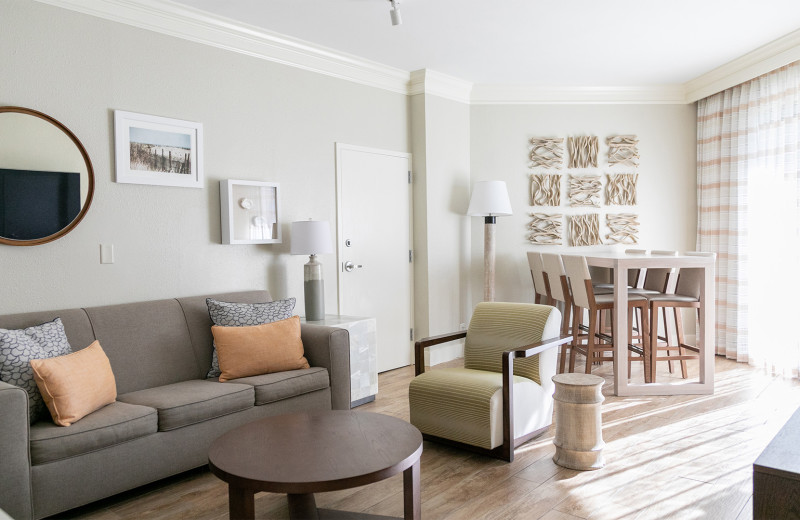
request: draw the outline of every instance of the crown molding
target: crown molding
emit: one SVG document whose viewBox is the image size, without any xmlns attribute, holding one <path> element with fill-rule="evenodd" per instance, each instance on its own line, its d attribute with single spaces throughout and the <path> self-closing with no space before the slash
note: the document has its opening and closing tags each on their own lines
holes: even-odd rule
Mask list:
<svg viewBox="0 0 800 520">
<path fill-rule="evenodd" d="M 398 93 L 407 94 L 410 76 L 409 72 L 272 32 L 166 0 L 35 0 L 40 2 L 171 36 L 204 44 L 250 56 Z"/>
<path fill-rule="evenodd" d="M 420 69 L 422 70 L 412 71 L 408 91 L 408 95 L 415 95 L 424 93 L 434 95 L 455 101 L 469 104 L 471 100 L 471 95 L 473 84 L 465 80 L 451 76 L 428 69 Z"/>
<path fill-rule="evenodd" d="M 800 29 L 694 79 L 683 84 L 640 87 L 576 87 L 476 84 L 427 69 L 409 72 L 209 13 L 167 0 L 35 0 L 43 3 L 265 60 L 397 93 L 411 95 L 426 93 L 468 104 L 680 104 L 691 103 L 756 77 L 800 59 Z"/>
<path fill-rule="evenodd" d="M 667 85 L 640 87 L 572 87 L 477 84 L 472 89 L 471 103 L 480 105 L 503 104 L 661 104 L 683 104 L 687 102 L 683 85 Z"/>
<path fill-rule="evenodd" d="M 707 73 L 685 83 L 687 102 L 693 102 L 745 82 L 800 59 L 800 30 L 797 30 L 758 48 Z"/>
</svg>

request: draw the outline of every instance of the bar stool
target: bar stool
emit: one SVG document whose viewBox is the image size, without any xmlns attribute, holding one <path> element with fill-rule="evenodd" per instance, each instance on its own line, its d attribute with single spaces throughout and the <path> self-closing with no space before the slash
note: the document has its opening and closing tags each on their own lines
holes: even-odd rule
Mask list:
<svg viewBox="0 0 800 520">
<path fill-rule="evenodd" d="M 534 304 L 549 304 L 550 300 L 548 294 L 549 294 L 544 276 L 544 272 L 541 253 L 537 252 L 528 252 L 527 254 L 530 271 L 532 276 L 535 294 Z"/>
<path fill-rule="evenodd" d="M 569 333 L 572 307 L 572 300 L 569 286 L 566 274 L 561 258 L 560 254 L 542 253 L 541 255 L 544 271 L 544 275 L 545 283 L 549 291 L 548 296 L 551 302 L 555 301 L 561 303 L 563 307 L 562 318 L 562 326 L 561 333 L 565 335 Z M 559 361 L 558 373 L 563 373 L 565 370 L 565 364 L 567 355 L 570 345 L 566 343 L 561 346 L 561 353 Z M 578 334 L 577 330 L 573 333 Z"/>
<path fill-rule="evenodd" d="M 687 378 L 686 360 L 699 359 L 699 347 L 685 344 L 680 308 L 695 308 L 699 320 L 700 306 L 700 294 L 703 281 L 704 269 L 700 268 L 680 268 L 674 294 L 669 294 L 648 297 L 653 324 L 652 330 L 657 331 L 658 321 L 658 309 L 672 308 L 676 327 L 678 356 L 672 355 L 670 351 L 670 345 L 658 346 L 658 338 L 657 333 L 651 336 L 650 349 L 651 353 L 650 360 L 650 379 L 655 383 L 657 362 L 666 360 L 670 362 L 675 360 L 680 361 L 682 378 Z M 700 256 L 717 258 L 715 253 L 699 252 L 687 252 L 686 256 Z M 659 351 L 666 351 L 666 356 L 659 356 Z M 693 354 L 685 354 L 686 350 L 693 352 Z"/>
<path fill-rule="evenodd" d="M 598 316 L 601 310 L 612 311 L 613 318 L 614 298 L 612 294 L 594 294 L 591 278 L 585 256 L 562 255 L 562 260 L 572 292 L 573 306 L 573 331 L 581 330 L 580 323 L 583 309 L 587 309 L 589 317 L 588 333 L 586 337 L 586 345 L 581 345 L 576 334 L 573 334 L 573 343 L 570 355 L 570 372 L 574 371 L 576 357 L 576 353 L 580 352 L 586 356 L 586 362 L 585 373 L 591 373 L 592 362 L 614 361 L 613 335 L 598 333 Z M 639 360 L 644 361 L 645 346 L 648 340 L 648 322 L 647 313 L 643 311 L 642 316 L 644 338 L 640 347 L 629 345 L 628 350 L 640 354 Z M 643 296 L 635 295 L 630 295 L 628 299 L 628 309 L 629 325 L 632 325 L 632 314 L 634 308 L 647 309 L 647 300 Z M 649 382 L 648 371 L 645 367 L 645 379 Z M 598 339 L 611 343 L 607 344 L 598 343 Z M 610 352 L 610 356 L 604 354 Z"/>
</svg>

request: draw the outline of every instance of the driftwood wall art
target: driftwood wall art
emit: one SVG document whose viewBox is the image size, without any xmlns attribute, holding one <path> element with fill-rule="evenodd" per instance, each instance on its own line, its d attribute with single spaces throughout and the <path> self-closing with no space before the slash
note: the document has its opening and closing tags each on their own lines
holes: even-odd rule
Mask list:
<svg viewBox="0 0 800 520">
<path fill-rule="evenodd" d="M 531 242 L 535 244 L 554 245 L 558 245 L 562 244 L 562 224 L 563 214 L 528 213 L 532 219 L 528 226 L 530 233 L 527 238 Z"/>
<path fill-rule="evenodd" d="M 539 138 L 535 137 L 530 139 L 531 149 L 529 156 L 531 162 L 528 168 L 538 168 L 561 169 L 563 165 L 564 143 L 564 138 Z"/>
<path fill-rule="evenodd" d="M 600 207 L 601 179 L 599 175 L 591 175 L 579 176 L 569 175 L 569 187 L 568 194 L 569 206 L 585 206 Z"/>
<path fill-rule="evenodd" d="M 611 214 L 606 215 L 607 223 L 610 232 L 606 235 L 607 243 L 614 244 L 638 244 L 639 224 L 638 215 L 634 214 Z"/>
<path fill-rule="evenodd" d="M 589 246 L 601 244 L 599 229 L 599 221 L 598 214 L 594 213 L 592 214 L 578 215 L 574 215 L 569 218 L 570 224 L 570 237 L 572 246 Z"/>
<path fill-rule="evenodd" d="M 597 167 L 598 145 L 598 138 L 595 136 L 578 136 L 574 137 L 569 137 L 567 142 L 569 154 L 569 168 L 582 168 Z"/>
<path fill-rule="evenodd" d="M 561 175 L 547 174 L 531 174 L 530 197 L 530 204 L 533 206 L 559 206 L 561 203 L 561 196 L 560 185 Z"/>
<path fill-rule="evenodd" d="M 609 205 L 636 205 L 636 186 L 638 178 L 638 174 L 607 174 L 608 180 L 606 187 L 606 203 Z"/>
<path fill-rule="evenodd" d="M 609 166 L 620 165 L 632 167 L 637 167 L 639 158 L 638 147 L 638 137 L 634 135 L 621 135 L 619 136 L 611 136 L 606 139 L 608 147 L 608 160 Z"/>
</svg>

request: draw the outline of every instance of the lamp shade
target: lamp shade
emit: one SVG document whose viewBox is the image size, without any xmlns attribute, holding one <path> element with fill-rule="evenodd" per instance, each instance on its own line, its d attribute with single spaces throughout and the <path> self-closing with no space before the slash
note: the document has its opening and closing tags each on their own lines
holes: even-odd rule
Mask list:
<svg viewBox="0 0 800 520">
<path fill-rule="evenodd" d="M 329 223 L 326 221 L 317 221 L 310 220 L 306 221 L 291 222 L 291 254 L 296 255 L 309 255 L 333 253 L 331 235 Z"/>
<path fill-rule="evenodd" d="M 474 184 L 467 215 L 472 216 L 503 216 L 512 215 L 512 210 L 505 181 L 479 181 Z"/>
</svg>

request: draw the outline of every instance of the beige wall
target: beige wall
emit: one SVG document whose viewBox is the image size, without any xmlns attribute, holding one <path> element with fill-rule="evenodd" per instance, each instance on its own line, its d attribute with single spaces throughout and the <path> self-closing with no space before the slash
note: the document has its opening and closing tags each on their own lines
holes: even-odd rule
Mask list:
<svg viewBox="0 0 800 520">
<path fill-rule="evenodd" d="M 401 95 L 260 60 L 37 3 L 20 0 L 3 0 L 0 40 L 0 105 L 20 105 L 43 111 L 65 124 L 81 139 L 93 162 L 97 182 L 94 202 L 83 222 L 70 235 L 49 244 L 33 247 L 0 247 L 0 313 L 106 304 L 220 291 L 267 288 L 277 297 L 298 296 L 298 309 L 302 309 L 302 266 L 308 257 L 290 256 L 288 238 L 278 245 L 220 245 L 219 180 L 230 178 L 280 182 L 284 238 L 288 236 L 288 222 L 311 217 L 335 222 L 335 141 L 409 152 L 408 99 Z M 204 123 L 205 189 L 195 189 L 113 183 L 113 113 L 114 108 Z M 327 310 L 336 310 L 336 268 L 334 255 L 324 255 Z M 114 244 L 117 263 L 100 265 L 99 244 Z"/>
<path fill-rule="evenodd" d="M 627 208 L 610 212 L 636 212 L 640 217 L 640 246 L 651 249 L 694 250 L 696 234 L 696 110 L 694 105 L 484 105 L 471 107 L 471 180 L 503 180 L 507 183 L 514 213 L 512 217 L 497 217 L 496 300 L 531 302 L 534 295 L 525 252 L 532 250 L 578 252 L 581 248 L 561 246 L 533 246 L 526 240 L 529 212 L 535 210 L 529 204 L 528 140 L 532 137 L 566 137 L 572 135 L 597 135 L 600 142 L 600 166 L 607 165 L 605 138 L 610 135 L 638 134 L 640 157 L 638 192 L 638 206 L 632 211 Z M 477 302 L 482 294 L 483 268 L 483 219 L 473 218 L 472 223 L 472 291 Z M 562 181 L 562 214 L 587 213 L 567 207 L 564 201 L 566 184 Z M 608 167 L 595 169 L 593 173 L 606 173 Z M 596 246 L 593 250 L 610 249 L 612 246 Z M 613 246 L 619 250 L 631 246 Z"/>
</svg>

